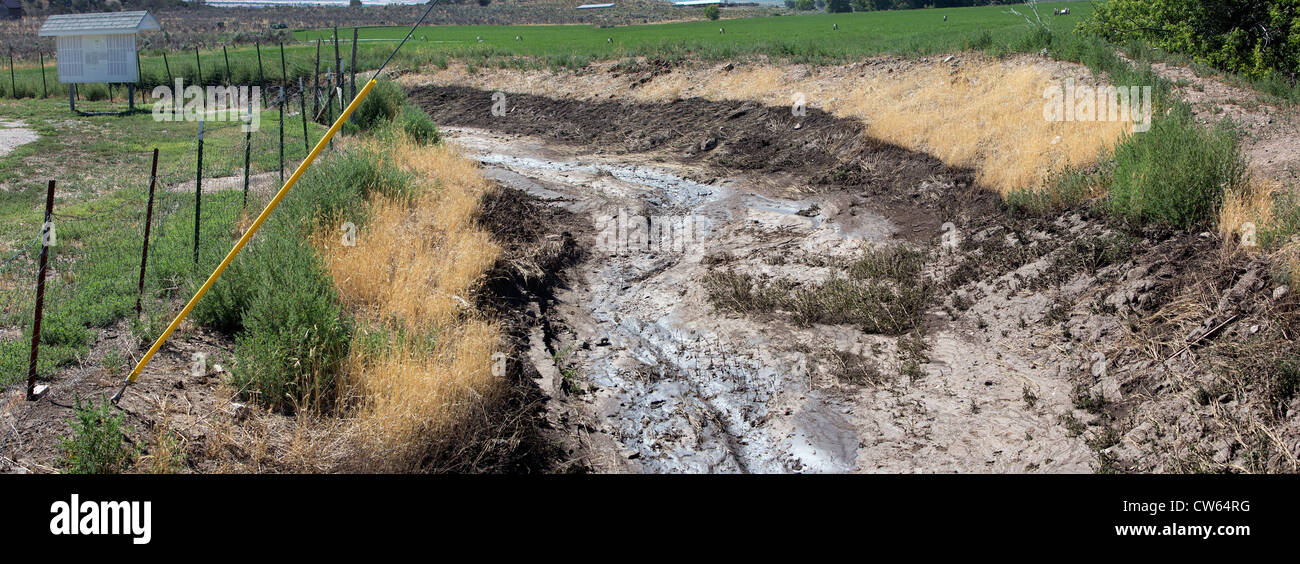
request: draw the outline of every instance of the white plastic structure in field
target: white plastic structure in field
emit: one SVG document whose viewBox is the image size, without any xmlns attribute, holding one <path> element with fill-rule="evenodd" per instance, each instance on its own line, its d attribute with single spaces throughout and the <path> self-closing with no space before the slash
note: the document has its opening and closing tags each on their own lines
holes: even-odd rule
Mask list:
<svg viewBox="0 0 1300 564">
<path fill-rule="evenodd" d="M 66 84 L 89 83 L 136 83 L 138 79 L 138 61 L 136 55 L 136 34 L 141 31 L 161 29 L 159 23 L 145 11 L 55 15 L 49 17 L 37 33 L 42 37 L 56 37 L 58 62 L 58 81 Z"/>
</svg>

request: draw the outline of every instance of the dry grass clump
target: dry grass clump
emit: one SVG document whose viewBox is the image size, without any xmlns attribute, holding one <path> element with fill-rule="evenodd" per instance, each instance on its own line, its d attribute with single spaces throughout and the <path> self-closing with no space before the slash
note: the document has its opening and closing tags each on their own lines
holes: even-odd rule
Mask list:
<svg viewBox="0 0 1300 564">
<path fill-rule="evenodd" d="M 466 415 L 497 399 L 504 388 L 504 379 L 493 371 L 493 356 L 502 348 L 501 327 L 472 309 L 473 295 L 501 250 L 475 222 L 480 199 L 489 187 L 474 164 L 444 146 L 422 146 L 399 138 L 385 141 L 384 149 L 396 165 L 414 174 L 411 197 L 380 197 L 370 202 L 365 226 L 356 234 L 354 247 L 341 244 L 338 233 L 321 233 L 314 242 L 334 279 L 342 304 L 357 315 L 360 324 L 344 368 L 345 389 L 356 396 L 356 437 L 364 442 L 365 466 L 374 470 L 411 470 L 439 439 L 439 434 L 456 427 Z"/>
<path fill-rule="evenodd" d="M 1258 232 L 1268 227 L 1273 217 L 1274 199 L 1281 186 L 1273 180 L 1251 178 L 1241 190 L 1226 190 L 1223 202 L 1218 215 L 1217 222 L 1219 233 L 1226 241 L 1236 240 L 1244 242 L 1241 238 L 1250 230 L 1242 228 L 1248 223 L 1254 224 L 1256 241 L 1254 248 L 1258 248 Z"/>
</svg>

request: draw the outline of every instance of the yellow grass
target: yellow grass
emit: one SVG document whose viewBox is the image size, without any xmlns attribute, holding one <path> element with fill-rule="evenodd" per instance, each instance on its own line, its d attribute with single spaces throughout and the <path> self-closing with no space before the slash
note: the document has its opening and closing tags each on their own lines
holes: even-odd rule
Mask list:
<svg viewBox="0 0 1300 564">
<path fill-rule="evenodd" d="M 343 246 L 336 233 L 321 233 L 314 241 L 335 281 L 342 302 L 362 320 L 345 367 L 345 388 L 359 397 L 356 434 L 366 442 L 371 467 L 397 471 L 419 459 L 421 452 L 475 409 L 496 398 L 503 387 L 503 377 L 492 374 L 493 354 L 502 350 L 501 327 L 472 310 L 473 295 L 501 250 L 475 222 L 480 199 L 489 187 L 475 165 L 446 146 L 423 147 L 404 140 L 383 146 L 396 164 L 415 174 L 416 190 L 410 199 L 379 198 L 369 203 L 368 223 L 356 236 L 355 246 Z"/>
<path fill-rule="evenodd" d="M 1252 178 L 1241 191 L 1227 189 L 1217 220 L 1219 232 L 1225 241 L 1238 241 L 1249 250 L 1258 249 L 1258 233 L 1269 225 L 1272 218 L 1274 197 L 1280 187 L 1275 181 Z M 1246 237 L 1255 236 L 1254 245 L 1247 244 Z M 1248 228 L 1248 223 L 1253 225 L 1253 230 Z"/>
<path fill-rule="evenodd" d="M 840 117 L 857 118 L 866 124 L 868 134 L 911 150 L 932 154 L 951 166 L 973 168 L 980 183 L 1005 194 L 1022 189 L 1039 189 L 1051 172 L 1095 163 L 1103 152 L 1110 150 L 1130 124 L 1122 122 L 1053 122 L 1043 118 L 1043 93 L 1055 80 L 1039 67 L 980 61 L 955 68 L 944 65 L 920 65 L 898 72 L 852 75 L 791 77 L 789 71 L 771 66 L 733 70 L 690 90 L 690 94 L 756 100 L 773 105 L 791 105 L 800 94 L 808 105 Z M 666 89 L 678 96 L 685 86 L 678 77 L 655 81 L 646 90 Z"/>
</svg>

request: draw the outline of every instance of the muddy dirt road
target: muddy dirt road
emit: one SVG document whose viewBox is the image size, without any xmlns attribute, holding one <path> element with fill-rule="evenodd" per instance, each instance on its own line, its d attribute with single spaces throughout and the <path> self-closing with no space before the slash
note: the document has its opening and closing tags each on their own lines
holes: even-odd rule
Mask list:
<svg viewBox="0 0 1300 564">
<path fill-rule="evenodd" d="M 727 268 L 810 283 L 831 276 L 830 264 L 850 260 L 865 247 L 904 244 L 921 232 L 875 211 L 861 195 L 778 185 L 765 173 L 721 175 L 703 164 L 672 162 L 656 154 L 598 154 L 590 148 L 479 128 L 447 127 L 446 137 L 484 164 L 487 176 L 591 222 L 574 228 L 585 233 L 590 258 L 569 274 L 570 287 L 557 293 L 548 335 L 538 329 L 530 358 L 543 376 L 541 386 L 557 402 L 582 412 L 596 436 L 589 444 L 617 452 L 596 453 L 597 470 L 661 472 L 961 472 L 1088 471 L 1092 454 L 1057 423 L 1055 409 L 1068 406 L 1070 385 L 1053 367 L 1038 367 L 1014 348 L 993 348 L 945 327 L 929 337 L 932 350 L 923 375 L 898 376 L 897 337 L 867 334 L 851 326 L 814 324 L 804 328 L 780 319 L 756 319 L 716 312 L 700 282 L 726 256 Z M 846 358 L 858 359 L 886 376 L 874 386 L 843 384 L 837 376 Z M 671 231 L 672 239 L 638 239 L 637 217 Z M 1027 390 L 1040 400 L 1026 403 Z"/>
<path fill-rule="evenodd" d="M 481 160 L 489 177 L 531 199 L 534 214 L 518 213 L 514 222 L 543 222 L 549 238 L 577 241 L 586 259 L 556 268 L 554 289 L 535 299 L 527 357 L 538 371 L 553 425 L 568 437 L 568 454 L 599 471 L 688 472 L 1046 472 L 1294 471 L 1300 426 L 1269 405 L 1279 352 L 1297 302 L 1265 262 L 1226 245 L 1213 234 L 1125 226 L 1092 206 L 1030 215 L 1006 205 L 970 172 L 866 136 L 862 123 L 808 107 L 805 116 L 754 102 L 683 99 L 648 103 L 615 93 L 602 100 L 512 92 L 503 106 L 492 89 L 416 85 L 410 94 L 466 153 Z M 882 301 L 842 299 L 867 256 L 924 257 L 918 276 L 866 280 Z M 850 314 L 889 310 L 906 286 L 928 289 L 915 321 L 898 325 Z M 1256 368 L 1239 369 L 1242 350 L 1255 350 Z M 682 245 L 647 248 L 666 232 Z"/>
</svg>

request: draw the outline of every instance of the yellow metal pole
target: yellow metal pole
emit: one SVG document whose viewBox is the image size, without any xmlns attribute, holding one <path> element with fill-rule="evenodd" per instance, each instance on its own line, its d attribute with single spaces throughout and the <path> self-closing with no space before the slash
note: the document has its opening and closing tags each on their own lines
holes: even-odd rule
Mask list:
<svg viewBox="0 0 1300 564">
<path fill-rule="evenodd" d="M 120 399 L 127 385 L 135 381 L 140 373 L 162 345 L 190 312 L 200 298 L 205 294 L 243 248 L 302 175 L 376 84 L 376 80 L 372 78 L 357 95 L 320 140 L 240 239 L 177 316 L 136 365 L 119 391 L 111 401 L 116 402 Z"/>
</svg>

